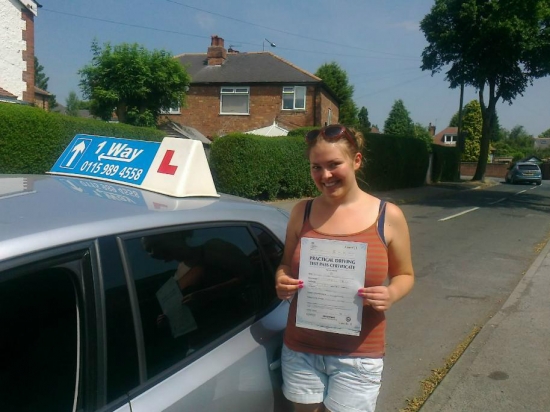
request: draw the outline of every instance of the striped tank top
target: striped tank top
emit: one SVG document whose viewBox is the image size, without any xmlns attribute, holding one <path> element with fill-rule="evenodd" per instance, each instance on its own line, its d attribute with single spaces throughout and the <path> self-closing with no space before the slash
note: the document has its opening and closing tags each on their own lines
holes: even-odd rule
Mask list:
<svg viewBox="0 0 550 412">
<path fill-rule="evenodd" d="M 361 331 L 359 336 L 345 335 L 296 327 L 297 295 L 291 303 L 284 339 L 285 345 L 295 351 L 331 356 L 351 356 L 377 358 L 383 357 L 385 352 L 385 334 L 386 322 L 384 312 L 377 312 L 369 306 L 363 306 Z M 364 287 L 382 285 L 388 276 L 388 261 L 387 248 L 384 237 L 385 202 L 381 201 L 378 217 L 373 225 L 357 233 L 346 235 L 333 235 L 322 233 L 314 229 L 309 222 L 312 200 L 306 204 L 303 224 L 300 237 L 315 238 L 368 243 L 367 256 Z M 294 278 L 299 279 L 299 267 L 301 247 L 301 242 L 299 241 L 293 255 L 291 263 L 291 274 Z"/>
</svg>

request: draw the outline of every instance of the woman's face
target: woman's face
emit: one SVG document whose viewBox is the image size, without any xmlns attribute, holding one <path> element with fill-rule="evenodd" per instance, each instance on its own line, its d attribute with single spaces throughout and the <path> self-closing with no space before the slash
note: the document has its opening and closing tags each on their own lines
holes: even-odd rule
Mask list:
<svg viewBox="0 0 550 412">
<path fill-rule="evenodd" d="M 356 185 L 356 180 L 355 173 L 359 168 L 361 164 L 361 154 L 357 153 L 352 157 L 345 143 L 341 141 L 331 143 L 320 139 L 309 151 L 310 169 L 311 176 L 319 191 L 324 195 L 335 198 L 340 197 L 348 193 L 349 190 Z"/>
</svg>

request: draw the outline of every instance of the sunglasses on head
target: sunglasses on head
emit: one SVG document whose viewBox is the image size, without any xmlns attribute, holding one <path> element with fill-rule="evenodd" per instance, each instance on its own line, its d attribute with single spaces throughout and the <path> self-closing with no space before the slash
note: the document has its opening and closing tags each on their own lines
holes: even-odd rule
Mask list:
<svg viewBox="0 0 550 412">
<path fill-rule="evenodd" d="M 319 135 L 325 140 L 329 142 L 335 142 L 339 140 L 343 137 L 347 139 L 350 144 L 355 148 L 359 147 L 355 138 L 347 129 L 347 128 L 341 125 L 331 125 L 318 129 L 312 130 L 306 134 L 305 138 L 307 143 L 313 143 L 317 139 Z"/>
</svg>

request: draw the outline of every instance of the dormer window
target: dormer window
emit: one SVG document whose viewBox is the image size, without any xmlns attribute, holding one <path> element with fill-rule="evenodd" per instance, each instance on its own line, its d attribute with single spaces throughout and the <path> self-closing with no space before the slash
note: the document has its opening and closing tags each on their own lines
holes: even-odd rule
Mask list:
<svg viewBox="0 0 550 412">
<path fill-rule="evenodd" d="M 282 106 L 283 104 L 282 110 L 305 110 L 306 90 L 306 86 L 283 86 Z"/>
</svg>

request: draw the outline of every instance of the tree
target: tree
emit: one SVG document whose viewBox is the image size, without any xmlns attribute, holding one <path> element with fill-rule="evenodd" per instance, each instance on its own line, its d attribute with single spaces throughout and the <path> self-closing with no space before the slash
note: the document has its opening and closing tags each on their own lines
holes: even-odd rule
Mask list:
<svg viewBox="0 0 550 412">
<path fill-rule="evenodd" d="M 368 117 L 368 112 L 367 108 L 363 106 L 359 111 L 358 116 L 358 120 L 359 126 L 366 129 L 370 131 L 371 125 L 371 124 Z"/>
<path fill-rule="evenodd" d="M 69 95 L 65 101 L 67 115 L 75 117 L 76 117 L 80 116 L 78 112 L 80 108 L 81 102 L 74 91 L 70 91 Z"/>
<path fill-rule="evenodd" d="M 422 53 L 422 69 L 431 71 L 432 75 L 439 72 L 445 67 L 446 76 L 451 88 L 457 88 L 462 84 L 474 87 L 478 92 L 483 121 L 480 154 L 473 180 L 482 180 L 485 174 L 491 135 L 495 125 L 494 115 L 497 102 L 501 99 L 511 104 L 517 95 L 521 95 L 534 79 L 546 76 L 550 73 L 550 5 L 548 0 L 435 0 L 435 5 L 419 24 L 429 44 Z"/>
<path fill-rule="evenodd" d="M 48 87 L 49 77 L 46 76 L 44 72 L 44 67 L 39 63 L 38 59 L 35 55 L 34 58 L 35 81 L 35 85 L 39 88 L 48 91 Z M 57 106 L 56 97 L 53 93 L 49 98 L 49 108 L 52 109 Z"/>
<path fill-rule="evenodd" d="M 414 137 L 418 139 L 422 140 L 425 142 L 429 152 L 431 152 L 432 151 L 431 146 L 433 142 L 433 139 L 427 127 L 420 124 L 421 123 L 417 123 L 415 124 L 414 125 Z"/>
<path fill-rule="evenodd" d="M 462 161 L 473 162 L 478 161 L 480 154 L 480 142 L 482 134 L 482 130 L 483 124 L 481 107 L 477 100 L 473 100 L 465 105 L 463 111 L 462 132 L 464 132 L 466 136 L 464 144 L 464 151 L 462 154 Z"/>
<path fill-rule="evenodd" d="M 541 133 L 539 137 L 546 138 L 550 138 L 550 129 L 547 129 L 547 130 Z"/>
<path fill-rule="evenodd" d="M 386 120 L 384 126 L 384 133 L 386 134 L 406 136 L 411 136 L 411 137 L 415 135 L 415 130 L 413 122 L 408 111 L 405 106 L 403 100 L 399 99 L 394 102 L 394 103 Z"/>
<path fill-rule="evenodd" d="M 84 97 L 89 99 L 91 113 L 105 120 L 109 120 L 115 111 L 120 123 L 126 123 L 142 126 L 155 126 L 158 118 L 162 110 L 183 105 L 186 91 L 190 82 L 190 78 L 183 66 L 168 52 L 163 50 L 149 51 L 136 43 L 132 44 L 124 43 L 112 47 L 109 42 L 100 47 L 95 40 L 91 47 L 93 55 L 91 64 L 87 65 L 79 71 L 81 78 L 80 84 Z"/>
<path fill-rule="evenodd" d="M 336 96 L 340 100 L 339 115 L 339 123 L 350 126 L 354 126 L 358 125 L 358 109 L 355 103 L 352 99 L 354 89 L 353 85 L 350 85 L 346 71 L 341 68 L 335 61 L 330 63 L 324 64 L 318 68 L 315 74 L 317 77 L 321 78 L 326 85 Z"/>
</svg>

